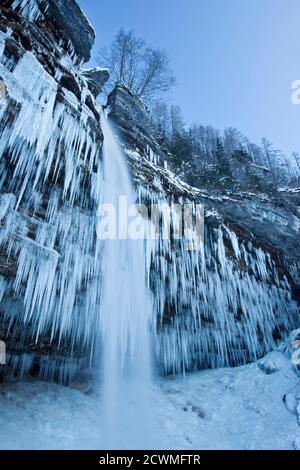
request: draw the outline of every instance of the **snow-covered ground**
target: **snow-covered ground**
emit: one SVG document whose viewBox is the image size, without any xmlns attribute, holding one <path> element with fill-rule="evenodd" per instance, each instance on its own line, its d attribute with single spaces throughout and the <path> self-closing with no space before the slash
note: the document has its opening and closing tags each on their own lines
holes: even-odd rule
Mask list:
<svg viewBox="0 0 300 470">
<path fill-rule="evenodd" d="M 152 396 L 154 431 L 158 444 L 157 448 L 172 449 L 300 449 L 300 379 L 296 374 L 291 362 L 280 353 L 270 353 L 264 361 L 264 369 L 268 371 L 280 369 L 268 375 L 257 363 L 234 369 L 224 369 L 203 371 L 187 375 L 185 378 L 159 378 L 155 383 Z M 38 381 L 10 383 L 0 385 L 0 449 L 101 449 L 101 409 L 95 396 L 86 394 L 71 388 Z"/>
</svg>

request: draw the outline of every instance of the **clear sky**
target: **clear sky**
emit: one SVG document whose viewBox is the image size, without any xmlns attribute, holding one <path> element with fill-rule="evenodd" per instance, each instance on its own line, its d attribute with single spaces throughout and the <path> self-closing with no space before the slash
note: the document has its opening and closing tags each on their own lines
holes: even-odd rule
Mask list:
<svg viewBox="0 0 300 470">
<path fill-rule="evenodd" d="M 97 39 L 93 54 L 93 58 L 100 47 L 108 44 L 119 28 L 132 29 L 150 45 L 168 50 L 178 83 L 176 87 L 169 97 L 172 103 L 180 105 L 186 122 L 197 122 L 210 124 L 220 129 L 230 126 L 236 127 L 252 140 L 258 143 L 263 135 L 272 140 L 275 146 L 286 152 L 300 151 L 300 105 L 293 104 L 291 100 L 291 85 L 294 80 L 300 80 L 300 0 L 78 0 L 96 31 Z"/>
</svg>

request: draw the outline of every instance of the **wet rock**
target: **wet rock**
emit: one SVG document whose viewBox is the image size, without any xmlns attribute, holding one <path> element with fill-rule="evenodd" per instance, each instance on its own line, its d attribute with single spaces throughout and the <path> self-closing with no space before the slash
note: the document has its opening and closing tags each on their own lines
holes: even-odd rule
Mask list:
<svg viewBox="0 0 300 470">
<path fill-rule="evenodd" d="M 296 373 L 300 376 L 300 329 L 297 329 L 293 331 L 292 332 L 287 340 L 280 344 L 279 349 L 280 351 L 284 353 L 286 357 L 290 359 Z"/>
<path fill-rule="evenodd" d="M 81 97 L 81 92 L 80 87 L 76 78 L 72 73 L 65 71 L 65 72 L 61 78 L 60 82 L 61 86 L 70 91 L 74 94 L 79 101 L 80 101 Z"/>
<path fill-rule="evenodd" d="M 73 383 L 69 384 L 69 388 L 71 388 L 85 394 L 89 394 L 93 392 L 94 387 L 93 383 L 90 381 L 84 382 L 86 381 L 81 381 L 83 382 L 71 382 Z"/>
</svg>

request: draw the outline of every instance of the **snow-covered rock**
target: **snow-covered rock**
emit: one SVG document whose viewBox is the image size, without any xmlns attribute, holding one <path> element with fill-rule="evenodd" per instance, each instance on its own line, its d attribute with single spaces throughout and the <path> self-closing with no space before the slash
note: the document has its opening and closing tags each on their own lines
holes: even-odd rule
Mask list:
<svg viewBox="0 0 300 470">
<path fill-rule="evenodd" d="M 262 359 L 258 361 L 258 366 L 261 370 L 267 374 L 272 374 L 279 371 L 286 363 L 281 353 L 280 352 L 272 351 L 263 358 Z"/>
<path fill-rule="evenodd" d="M 300 188 L 278 188 L 278 192 L 285 193 L 285 192 L 288 193 L 296 194 L 300 193 Z"/>
</svg>

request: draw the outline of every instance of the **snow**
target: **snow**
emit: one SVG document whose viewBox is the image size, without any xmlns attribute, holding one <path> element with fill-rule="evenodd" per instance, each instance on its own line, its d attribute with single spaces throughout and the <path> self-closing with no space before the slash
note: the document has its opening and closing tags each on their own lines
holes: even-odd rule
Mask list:
<svg viewBox="0 0 300 470">
<path fill-rule="evenodd" d="M 300 193 L 300 188 L 290 188 L 286 187 L 288 188 L 278 188 L 278 192 L 285 192 L 293 194 Z"/>
<path fill-rule="evenodd" d="M 299 449 L 300 439 L 300 430 L 295 407 L 289 410 L 283 400 L 284 395 L 290 394 L 300 404 L 300 383 L 289 359 L 277 352 L 280 368 L 271 375 L 264 373 L 256 363 L 242 367 L 203 371 L 176 378 L 157 378 L 153 386 L 151 409 L 153 413 L 152 432 L 156 437 L 155 448 L 168 449 Z M 79 386 L 75 384 L 72 389 L 51 383 L 30 381 L 30 382 L 9 383 L 0 385 L 0 449 L 101 449 L 101 418 L 102 414 L 99 396 L 87 390 L 86 394 L 78 390 Z"/>
</svg>

